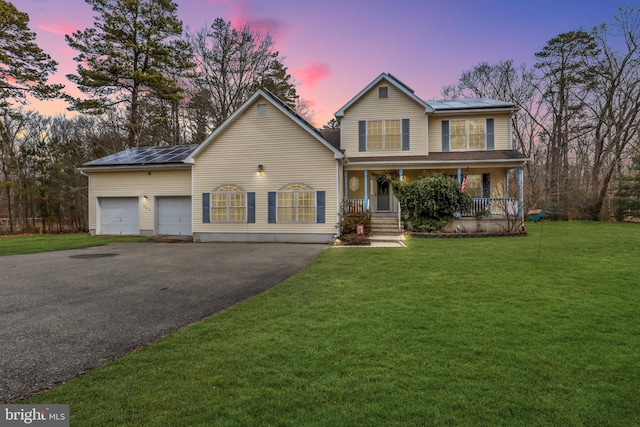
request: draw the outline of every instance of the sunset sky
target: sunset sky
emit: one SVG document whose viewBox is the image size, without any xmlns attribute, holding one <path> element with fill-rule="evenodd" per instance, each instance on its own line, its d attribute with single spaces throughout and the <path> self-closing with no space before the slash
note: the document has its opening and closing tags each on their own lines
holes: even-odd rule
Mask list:
<svg viewBox="0 0 640 427">
<path fill-rule="evenodd" d="M 534 64 L 534 55 L 555 35 L 580 28 L 588 29 L 605 21 L 610 21 L 620 5 L 627 4 L 639 5 L 640 0 L 539 0 L 533 1 L 511 0 L 398 0 L 394 1 L 368 0 L 177 0 L 179 17 L 188 32 L 194 32 L 210 24 L 219 17 L 238 25 L 249 23 L 252 29 L 272 35 L 289 71 L 299 83 L 297 90 L 299 95 L 306 100 L 315 114 L 315 123 L 319 126 L 330 120 L 335 112 L 382 72 L 389 72 L 415 90 L 416 95 L 424 99 L 439 99 L 442 86 L 456 83 L 461 73 L 483 61 L 494 63 L 500 60 L 512 59 L 517 63 Z M 63 35 L 93 26 L 93 13 L 89 5 L 82 0 L 12 0 L 15 7 L 29 14 L 31 30 L 37 33 L 37 44 L 60 64 L 52 82 L 65 84 L 73 96 L 81 95 L 64 76 L 75 71 L 76 65 L 72 58 L 78 53 L 67 46 Z M 64 113 L 66 103 L 50 101 L 33 106 L 44 114 Z"/>
</svg>

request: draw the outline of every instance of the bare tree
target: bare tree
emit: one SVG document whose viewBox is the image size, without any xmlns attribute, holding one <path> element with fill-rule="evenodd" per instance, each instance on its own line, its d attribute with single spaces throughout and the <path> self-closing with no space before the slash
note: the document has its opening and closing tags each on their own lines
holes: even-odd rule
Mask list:
<svg viewBox="0 0 640 427">
<path fill-rule="evenodd" d="M 640 11 L 638 7 L 625 6 L 621 8 L 610 26 L 604 25 L 594 29 L 593 36 L 601 52 L 591 69 L 590 97 L 585 105 L 591 127 L 589 136 L 591 165 L 587 175 L 586 190 L 587 201 L 585 219 L 595 220 L 602 219 L 602 207 L 609 190 L 612 178 L 621 171 L 625 154 L 638 140 L 638 131 L 640 124 L 640 41 Z"/>
<path fill-rule="evenodd" d="M 274 42 L 270 35 L 262 35 L 246 26 L 239 30 L 232 27 L 230 22 L 217 18 L 212 25 L 187 36 L 189 43 L 195 54 L 197 76 L 192 80 L 189 96 L 191 101 L 198 101 L 198 105 L 210 107 L 210 121 L 208 125 L 210 131 L 218 126 L 248 99 L 259 88 L 266 88 L 277 96 L 290 107 L 294 109 L 297 97 L 294 84 L 291 77 L 282 63 L 282 59 L 274 47 Z M 202 96 L 208 96 L 208 102 L 203 102 Z"/>
<path fill-rule="evenodd" d="M 546 108 L 551 115 L 551 122 L 544 131 L 548 142 L 547 156 L 548 178 L 548 187 L 550 202 L 546 209 L 552 219 L 569 219 L 569 179 L 570 145 L 584 134 L 584 112 L 586 100 L 586 91 L 590 83 L 588 70 L 591 62 L 600 53 L 592 35 L 584 31 L 573 31 L 567 33 L 563 33 L 551 39 L 543 49 L 535 54 L 539 61 L 534 65 L 541 73 L 538 82 L 540 91 Z"/>
</svg>

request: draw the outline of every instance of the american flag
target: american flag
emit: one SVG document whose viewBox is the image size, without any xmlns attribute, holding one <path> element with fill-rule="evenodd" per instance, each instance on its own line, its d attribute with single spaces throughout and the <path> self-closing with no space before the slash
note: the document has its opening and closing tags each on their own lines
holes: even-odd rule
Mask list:
<svg viewBox="0 0 640 427">
<path fill-rule="evenodd" d="M 461 193 L 464 193 L 466 190 L 467 178 L 467 174 L 466 171 L 462 181 L 461 186 Z"/>
</svg>

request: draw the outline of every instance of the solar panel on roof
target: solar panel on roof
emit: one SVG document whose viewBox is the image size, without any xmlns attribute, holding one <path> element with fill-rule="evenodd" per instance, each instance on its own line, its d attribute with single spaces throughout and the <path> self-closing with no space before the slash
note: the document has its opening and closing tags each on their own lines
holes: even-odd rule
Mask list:
<svg viewBox="0 0 640 427">
<path fill-rule="evenodd" d="M 152 164 L 174 163 L 181 162 L 197 147 L 197 144 L 162 147 L 137 147 L 126 150 L 86 163 L 85 166 L 129 165 Z"/>
</svg>

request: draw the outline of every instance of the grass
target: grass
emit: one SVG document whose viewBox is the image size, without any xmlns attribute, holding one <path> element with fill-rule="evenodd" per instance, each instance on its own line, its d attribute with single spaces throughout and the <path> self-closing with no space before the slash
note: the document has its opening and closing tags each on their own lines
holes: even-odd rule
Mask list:
<svg viewBox="0 0 640 427">
<path fill-rule="evenodd" d="M 588 223 L 530 223 L 528 237 L 473 239 L 409 239 L 407 249 L 371 248 L 338 248 L 325 251 L 300 273 L 262 294 L 33 399 L 29 403 L 70 403 L 72 425 L 91 426 L 117 425 L 224 426 L 276 425 L 283 426 L 457 425 L 480 426 L 619 426 L 640 425 L 640 225 L 632 224 Z"/>
<path fill-rule="evenodd" d="M 26 254 L 92 246 L 124 241 L 144 241 L 149 239 L 145 237 L 122 237 L 100 236 L 92 236 L 85 234 L 34 235 L 30 236 L 14 236 L 0 237 L 0 256 Z"/>
</svg>

